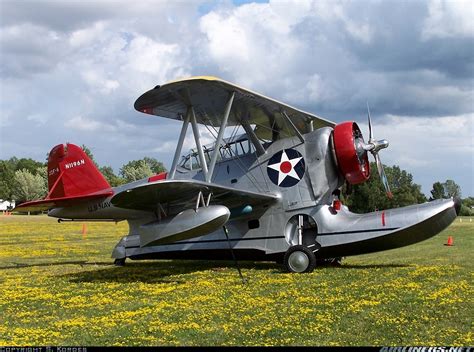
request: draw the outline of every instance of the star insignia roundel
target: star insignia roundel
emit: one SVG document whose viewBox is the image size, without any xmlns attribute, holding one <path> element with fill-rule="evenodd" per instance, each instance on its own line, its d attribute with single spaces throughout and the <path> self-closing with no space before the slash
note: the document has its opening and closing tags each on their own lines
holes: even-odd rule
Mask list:
<svg viewBox="0 0 474 352">
<path fill-rule="evenodd" d="M 304 175 L 305 171 L 305 163 L 302 155 L 297 151 L 293 149 L 285 149 L 273 155 L 268 162 L 267 167 L 267 172 L 270 179 L 273 183 L 281 187 L 292 187 L 298 183 Z"/>
</svg>

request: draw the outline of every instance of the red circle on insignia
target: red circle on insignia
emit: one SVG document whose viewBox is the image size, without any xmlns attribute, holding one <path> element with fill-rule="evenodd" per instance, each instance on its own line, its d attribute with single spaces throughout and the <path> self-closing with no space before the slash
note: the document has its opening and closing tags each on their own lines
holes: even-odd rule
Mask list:
<svg viewBox="0 0 474 352">
<path fill-rule="evenodd" d="M 280 167 L 280 171 L 285 174 L 290 172 L 292 168 L 292 166 L 290 162 L 289 161 L 285 161 L 281 163 Z"/>
</svg>

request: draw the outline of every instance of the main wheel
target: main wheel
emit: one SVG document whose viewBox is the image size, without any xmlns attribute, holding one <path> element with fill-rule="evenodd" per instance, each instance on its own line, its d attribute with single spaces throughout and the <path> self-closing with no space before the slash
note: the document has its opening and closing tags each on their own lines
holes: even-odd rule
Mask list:
<svg viewBox="0 0 474 352">
<path fill-rule="evenodd" d="M 284 259 L 284 264 L 288 272 L 301 273 L 308 273 L 313 271 L 316 266 L 316 259 L 315 255 L 308 247 L 301 245 L 296 245 L 289 248 L 285 254 Z"/>
</svg>

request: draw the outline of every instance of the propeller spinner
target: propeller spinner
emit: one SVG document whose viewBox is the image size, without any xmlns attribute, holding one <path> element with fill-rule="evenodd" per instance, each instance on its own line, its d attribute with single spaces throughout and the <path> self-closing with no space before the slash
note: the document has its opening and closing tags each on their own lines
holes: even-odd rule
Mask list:
<svg viewBox="0 0 474 352">
<path fill-rule="evenodd" d="M 385 172 L 378 152 L 382 149 L 387 148 L 389 143 L 386 139 L 377 140 L 373 137 L 373 133 L 369 107 L 367 103 L 368 113 L 369 139 L 366 144 L 358 125 L 354 122 L 346 122 L 336 125 L 334 129 L 334 147 L 339 167 L 345 178 L 351 184 L 357 184 L 367 181 L 370 175 L 370 168 L 368 160 L 368 151 L 373 155 L 376 163 L 378 172 L 387 195 L 389 198 L 393 198 Z"/>
</svg>

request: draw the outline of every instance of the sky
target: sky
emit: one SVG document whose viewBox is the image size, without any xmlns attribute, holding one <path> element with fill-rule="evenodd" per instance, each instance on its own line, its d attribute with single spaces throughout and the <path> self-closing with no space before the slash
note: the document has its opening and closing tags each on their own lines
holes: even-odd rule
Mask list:
<svg viewBox="0 0 474 352">
<path fill-rule="evenodd" d="M 391 145 L 380 153 L 384 165 L 397 165 L 411 173 L 415 181 L 428 196 L 434 182 L 452 179 L 461 186 L 463 198 L 474 194 L 474 1 L 336 1 L 179 1 L 124 0 L 82 1 L 0 0 L 0 159 L 27 157 L 42 161 L 54 145 L 67 142 L 89 146 L 98 164 L 112 166 L 116 172 L 125 163 L 148 156 L 161 160 L 169 169 L 180 128 L 179 122 L 139 113 L 133 109 L 134 101 L 145 91 L 174 79 L 200 75 L 216 76 L 335 122 L 355 120 L 368 138 L 366 103 L 370 104 L 374 134 L 377 139 L 387 139 Z M 189 136 L 185 147 L 193 147 Z"/>
</svg>

